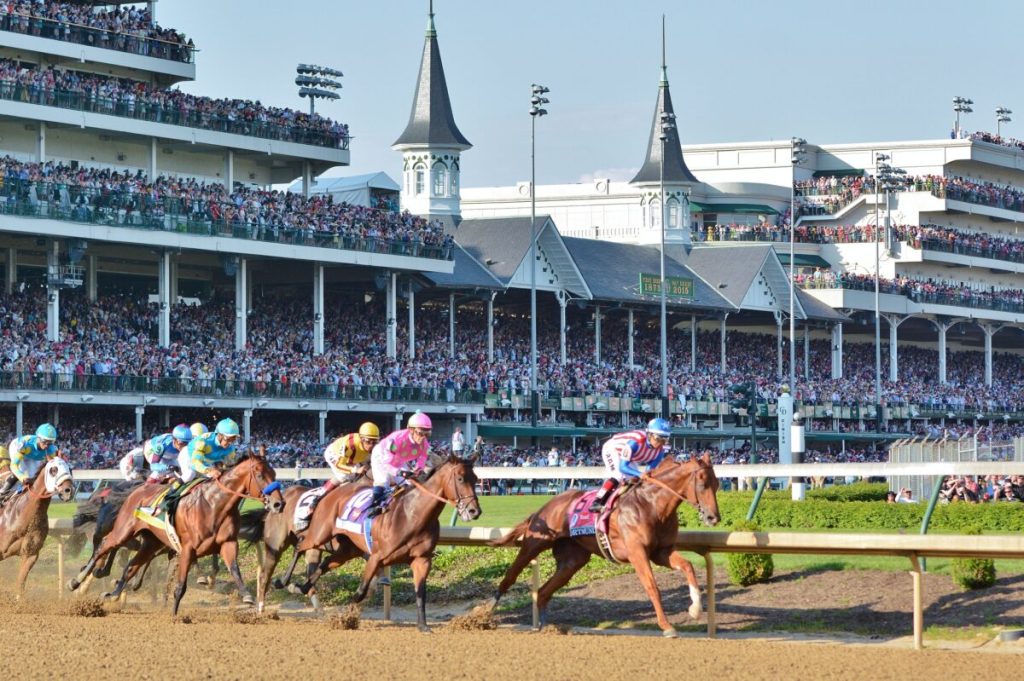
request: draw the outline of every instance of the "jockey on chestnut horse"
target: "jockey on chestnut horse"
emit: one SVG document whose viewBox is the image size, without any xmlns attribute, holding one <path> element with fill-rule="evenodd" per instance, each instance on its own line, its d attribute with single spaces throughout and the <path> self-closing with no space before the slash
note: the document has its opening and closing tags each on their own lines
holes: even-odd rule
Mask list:
<svg viewBox="0 0 1024 681">
<path fill-rule="evenodd" d="M 243 599 L 251 602 L 237 565 L 237 535 L 239 524 L 238 505 L 242 498 L 259 499 L 273 513 L 283 510 L 284 502 L 274 472 L 262 455 L 249 454 L 222 473 L 218 466 L 235 460 L 235 444 L 239 436 L 237 424 L 224 418 L 214 432 L 194 438 L 182 455 L 188 455 L 188 467 L 183 476 L 188 482 L 197 474 L 204 477 L 193 491 L 182 498 L 173 495 L 180 487 L 169 490 L 165 529 L 157 529 L 146 510 L 156 512 L 151 506 L 166 485 L 143 485 L 132 492 L 119 511 L 114 527 L 88 562 L 67 586 L 74 591 L 104 556 L 139 536 L 142 540 L 142 546 L 126 567 L 113 592 L 105 596 L 116 598 L 129 581 L 165 546 L 180 553 L 172 613 L 176 615 L 185 592 L 188 573 L 197 558 L 219 552 L 229 568 Z"/>
<path fill-rule="evenodd" d="M 635 484 L 625 484 L 616 503 L 606 515 L 606 533 L 596 528 L 600 517 L 594 516 L 588 527 L 579 525 L 578 519 L 589 511 L 590 494 L 573 489 L 556 496 L 503 537 L 491 543 L 492 546 L 508 546 L 519 541 L 521 549 L 498 587 L 494 600 L 494 606 L 514 583 L 524 568 L 543 551 L 551 548 L 556 562 L 556 572 L 539 589 L 537 596 L 541 628 L 546 623 L 547 607 L 554 593 L 563 586 L 596 554 L 621 562 L 629 562 L 634 568 L 651 601 L 664 636 L 676 636 L 675 630 L 666 617 L 650 562 L 682 572 L 686 577 L 693 602 L 688 612 L 695 620 L 701 612 L 700 592 L 693 566 L 676 549 L 679 524 L 677 509 L 683 500 L 697 508 L 704 523 L 713 527 L 719 520 L 716 492 L 719 486 L 709 454 L 681 463 L 666 457 L 654 467 L 635 479 Z"/>
</svg>

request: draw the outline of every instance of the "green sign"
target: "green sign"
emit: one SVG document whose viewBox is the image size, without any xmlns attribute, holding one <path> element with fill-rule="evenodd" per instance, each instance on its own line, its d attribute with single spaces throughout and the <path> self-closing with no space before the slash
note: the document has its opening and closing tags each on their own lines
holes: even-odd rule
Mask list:
<svg viewBox="0 0 1024 681">
<path fill-rule="evenodd" d="M 671 298 L 680 298 L 693 299 L 693 279 L 677 277 L 666 277 L 666 297 Z M 661 296 L 661 286 L 660 276 L 654 274 L 640 273 L 639 277 L 640 287 L 640 294 L 644 295 Z"/>
</svg>

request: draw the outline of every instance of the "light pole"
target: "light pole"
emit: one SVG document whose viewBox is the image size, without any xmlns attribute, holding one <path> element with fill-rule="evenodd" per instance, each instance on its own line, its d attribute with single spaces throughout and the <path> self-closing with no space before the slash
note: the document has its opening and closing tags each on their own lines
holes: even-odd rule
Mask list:
<svg viewBox="0 0 1024 681">
<path fill-rule="evenodd" d="M 531 284 L 530 303 L 531 307 L 530 322 L 531 349 L 530 372 L 531 396 L 531 426 L 535 428 L 538 424 L 539 410 L 539 396 L 537 384 L 537 339 L 536 262 L 537 258 L 536 247 L 537 237 L 535 195 L 535 125 L 538 118 L 548 113 L 542 106 L 550 101 L 542 95 L 549 93 L 549 88 L 535 84 L 531 84 L 531 106 L 529 111 L 531 118 L 531 179 L 530 188 L 531 210 L 531 239 L 530 252 L 531 267 L 530 272 Z"/>
<path fill-rule="evenodd" d="M 789 357 L 789 383 L 791 394 L 795 396 L 796 392 L 795 375 L 795 349 L 796 345 L 795 318 L 795 233 L 796 216 L 795 193 L 796 169 L 806 156 L 806 139 L 794 137 L 791 140 L 791 161 L 793 169 L 791 187 L 790 245 L 789 254 L 789 296 L 790 300 L 789 319 L 789 334 L 790 338 Z"/>
<path fill-rule="evenodd" d="M 341 98 L 335 90 L 342 88 L 342 84 L 333 78 L 343 78 L 343 73 L 336 69 L 306 64 L 297 64 L 295 84 L 299 86 L 299 97 L 309 97 L 310 103 L 310 116 L 314 115 L 315 111 L 314 103 L 316 98 L 335 100 Z"/>
<path fill-rule="evenodd" d="M 1010 114 L 1014 113 L 1010 109 L 1000 106 L 995 110 L 997 123 L 997 137 L 1001 137 L 1001 124 L 1011 122 Z"/>
<path fill-rule="evenodd" d="M 661 146 L 660 167 L 660 195 L 661 199 L 660 212 L 660 324 L 660 347 L 662 411 L 661 416 L 666 419 L 670 418 L 670 411 L 668 385 L 667 350 L 667 298 L 665 268 L 665 241 L 667 208 L 664 178 L 665 164 L 665 147 L 675 127 L 675 114 L 663 111 L 660 116 L 660 132 L 659 137 Z"/>
<path fill-rule="evenodd" d="M 875 248 L 875 284 L 874 307 L 875 321 L 874 325 L 875 337 L 875 383 L 876 419 L 881 416 L 882 401 L 881 390 L 881 359 L 880 336 L 880 265 L 879 234 L 879 218 L 878 207 L 880 172 L 883 166 L 888 167 L 885 162 L 891 158 L 886 154 L 876 152 L 875 159 L 874 192 L 875 214 L 875 232 L 874 236 Z"/>
<path fill-rule="evenodd" d="M 960 113 L 968 114 L 974 111 L 970 106 L 974 103 L 971 99 L 959 96 L 955 96 L 953 99 L 953 109 L 956 114 L 956 121 L 954 130 L 956 139 L 960 139 L 961 135 L 960 118 Z"/>
</svg>

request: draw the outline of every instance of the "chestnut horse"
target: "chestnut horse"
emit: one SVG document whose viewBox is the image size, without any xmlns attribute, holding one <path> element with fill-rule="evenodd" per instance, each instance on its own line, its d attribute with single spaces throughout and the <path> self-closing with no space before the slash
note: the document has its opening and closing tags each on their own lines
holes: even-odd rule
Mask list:
<svg viewBox="0 0 1024 681">
<path fill-rule="evenodd" d="M 276 513 L 283 509 L 284 502 L 273 470 L 262 456 L 250 455 L 212 481 L 205 481 L 181 500 L 174 518 L 174 526 L 181 545 L 172 613 L 176 615 L 186 588 L 188 573 L 197 558 L 219 552 L 230 571 L 238 589 L 252 603 L 237 565 L 239 519 L 238 502 L 243 498 L 260 499 L 269 510 Z M 134 511 L 141 506 L 150 503 L 165 486 L 145 485 L 132 492 L 119 511 L 113 528 L 78 575 L 67 584 L 73 592 L 101 559 L 138 536 L 142 541 L 141 547 L 126 567 L 113 592 L 104 595 L 109 598 L 116 598 L 132 578 L 163 548 L 174 548 L 165 531 L 158 530 L 134 516 Z"/>
<path fill-rule="evenodd" d="M 704 523 L 713 527 L 719 520 L 716 493 L 719 485 L 709 455 L 682 463 L 669 458 L 641 477 L 639 482 L 622 493 L 610 514 L 607 538 L 613 556 L 633 566 L 652 603 L 664 636 L 675 636 L 676 632 L 665 616 L 660 595 L 650 563 L 681 571 L 685 575 L 693 602 L 688 613 L 695 619 L 699 617 L 701 606 L 700 590 L 692 564 L 676 551 L 679 524 L 677 510 L 680 503 L 686 501 L 697 508 Z M 554 593 L 568 582 L 574 574 L 590 561 L 591 556 L 602 552 L 594 535 L 569 536 L 569 522 L 572 506 L 584 492 L 573 489 L 558 495 L 500 539 L 492 542 L 491 546 L 507 546 L 520 541 L 520 550 L 498 587 L 494 600 L 494 606 L 514 583 L 524 568 L 543 551 L 551 548 L 556 562 L 556 572 L 539 589 L 537 596 L 541 627 L 545 625 L 547 607 Z"/>
<path fill-rule="evenodd" d="M 71 468 L 63 458 L 55 457 L 46 463 L 24 492 L 15 497 L 9 497 L 0 511 L 0 561 L 20 553 L 21 561 L 17 582 L 18 598 L 23 595 L 28 574 L 36 561 L 50 529 L 47 514 L 51 499 L 55 494 L 63 501 L 69 501 L 74 493 Z"/>
<path fill-rule="evenodd" d="M 341 514 L 347 501 L 356 493 L 368 487 L 352 484 L 341 486 L 320 500 L 310 526 L 298 542 L 296 552 L 320 549 L 337 538 L 337 545 L 331 545 L 329 554 L 320 562 L 307 564 L 307 581 L 294 590 L 307 595 L 322 574 L 360 556 L 369 554 L 359 586 L 353 598 L 357 604 L 366 598 L 371 581 L 381 568 L 397 564 L 409 564 L 412 569 L 417 605 L 417 625 L 420 631 L 429 632 L 425 616 L 426 582 L 440 533 L 439 517 L 446 504 L 452 504 L 461 518 L 467 522 L 478 518 L 481 512 L 475 490 L 477 479 L 473 469 L 475 457 L 464 459 L 450 457 L 433 470 L 425 481 L 408 480 L 410 487 L 394 497 L 384 512 L 372 522 L 372 551 L 363 535 L 336 528 L 336 520 Z M 273 568 L 268 561 L 263 564 L 264 580 Z"/>
</svg>

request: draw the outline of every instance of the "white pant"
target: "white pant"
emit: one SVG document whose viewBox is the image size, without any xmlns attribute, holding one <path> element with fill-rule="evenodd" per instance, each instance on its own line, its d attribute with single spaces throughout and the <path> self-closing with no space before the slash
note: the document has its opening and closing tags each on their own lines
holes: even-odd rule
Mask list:
<svg viewBox="0 0 1024 681">
<path fill-rule="evenodd" d="M 189 482 L 195 477 L 196 473 L 191 466 L 191 457 L 187 446 L 179 452 L 178 461 L 180 473 L 180 476 L 183 482 Z"/>
<path fill-rule="evenodd" d="M 370 462 L 374 486 L 386 486 L 394 483 L 400 479 L 396 475 L 401 469 L 393 465 L 386 460 L 387 454 L 383 453 L 379 453 L 376 447 L 371 454 Z"/>
<path fill-rule="evenodd" d="M 624 479 L 624 474 L 618 469 L 621 461 L 621 454 L 617 447 L 613 446 L 610 441 L 602 447 L 602 458 L 607 476 L 615 479 L 620 482 Z"/>
</svg>

